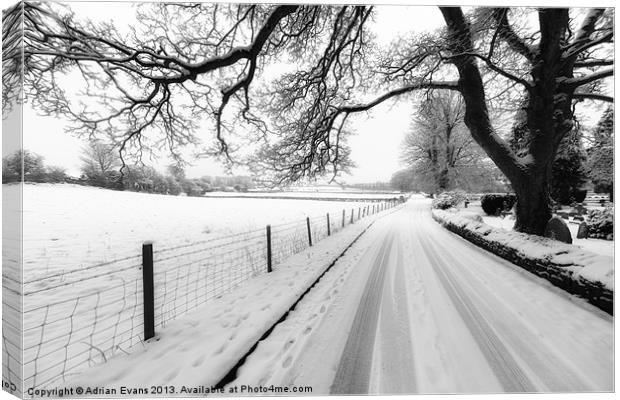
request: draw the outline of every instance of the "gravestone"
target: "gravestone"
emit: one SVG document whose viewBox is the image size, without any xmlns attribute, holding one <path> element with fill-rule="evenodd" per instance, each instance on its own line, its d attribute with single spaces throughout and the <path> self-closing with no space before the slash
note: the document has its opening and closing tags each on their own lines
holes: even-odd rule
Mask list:
<svg viewBox="0 0 620 400">
<path fill-rule="evenodd" d="M 588 226 L 586 222 L 581 222 L 578 229 L 577 235 L 577 239 L 587 239 L 589 236 L 589 230 Z"/>
<path fill-rule="evenodd" d="M 572 239 L 570 231 L 568 227 L 564 221 L 560 217 L 554 216 L 548 222 L 545 231 L 545 237 L 560 241 L 565 243 L 572 244 Z"/>
</svg>

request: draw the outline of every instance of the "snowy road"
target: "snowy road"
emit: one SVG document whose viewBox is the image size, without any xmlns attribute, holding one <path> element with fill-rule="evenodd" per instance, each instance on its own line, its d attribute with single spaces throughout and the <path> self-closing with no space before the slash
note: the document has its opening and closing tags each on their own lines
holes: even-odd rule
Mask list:
<svg viewBox="0 0 620 400">
<path fill-rule="evenodd" d="M 413 199 L 402 209 L 378 221 L 324 277 L 289 316 L 257 349 L 241 369 L 235 384 L 276 384 L 294 386 L 312 386 L 314 393 L 455 393 L 613 391 L 613 318 L 578 299 L 573 298 L 550 284 L 476 247 L 445 230 L 432 220 L 427 199 Z"/>
</svg>

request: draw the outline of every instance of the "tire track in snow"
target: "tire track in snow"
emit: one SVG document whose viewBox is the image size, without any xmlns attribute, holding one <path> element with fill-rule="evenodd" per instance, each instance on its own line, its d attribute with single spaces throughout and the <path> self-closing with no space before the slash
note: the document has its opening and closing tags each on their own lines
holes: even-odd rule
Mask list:
<svg viewBox="0 0 620 400">
<path fill-rule="evenodd" d="M 379 380 L 376 389 L 371 387 L 371 392 L 398 394 L 396 393 L 409 394 L 417 392 L 416 376 L 413 360 L 413 348 L 409 317 L 410 313 L 407 298 L 407 288 L 405 282 L 405 268 L 402 250 L 401 246 L 392 246 L 396 261 L 393 268 L 387 266 L 387 278 L 383 287 L 378 328 L 373 374 L 373 378 Z"/>
<path fill-rule="evenodd" d="M 381 302 L 379 297 L 382 293 L 390 252 L 393 244 L 393 232 L 389 232 L 384 238 L 381 246 L 381 250 L 375 259 L 375 266 L 364 289 L 364 293 L 360 301 L 352 327 L 351 334 L 346 342 L 342 357 L 330 392 L 334 394 L 368 394 L 373 359 L 371 350 L 374 346 Z"/>
<path fill-rule="evenodd" d="M 535 392 L 536 388 L 525 374 L 484 317 L 477 309 L 452 275 L 442 264 L 437 255 L 432 251 L 434 247 L 426 236 L 420 235 L 421 242 L 426 244 L 426 253 L 446 292 L 450 297 L 480 348 L 485 357 L 492 367 L 503 388 L 508 392 Z"/>
</svg>

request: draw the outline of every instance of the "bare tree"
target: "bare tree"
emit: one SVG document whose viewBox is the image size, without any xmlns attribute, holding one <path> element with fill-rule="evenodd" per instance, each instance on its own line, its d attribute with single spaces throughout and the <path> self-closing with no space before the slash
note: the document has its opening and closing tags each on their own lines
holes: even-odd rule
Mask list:
<svg viewBox="0 0 620 400">
<path fill-rule="evenodd" d="M 541 234 L 549 217 L 549 174 L 558 144 L 571 127 L 575 104 L 584 100 L 611 101 L 600 82 L 613 75 L 613 10 L 594 9 L 586 11 L 561 8 L 532 10 L 482 9 L 466 16 L 459 7 L 441 7 L 446 28 L 435 34 L 424 35 L 397 43 L 379 58 L 367 26 L 374 8 L 363 6 L 178 4 L 150 4 L 140 8 L 140 26 L 125 34 L 112 25 L 81 21 L 69 11 L 53 6 L 22 2 L 4 17 L 24 21 L 23 62 L 25 69 L 26 97 L 31 97 L 43 112 L 68 116 L 75 124 L 73 131 L 95 136 L 106 134 L 117 144 L 122 155 L 131 150 L 139 156 L 144 149 L 167 146 L 174 157 L 180 157 L 177 147 L 198 141 L 195 135 L 204 118 L 215 123 L 215 140 L 206 153 L 231 156 L 230 142 L 241 122 L 253 127 L 252 139 L 262 143 L 256 172 L 269 171 L 275 182 L 288 182 L 329 172 L 335 175 L 350 165 L 346 123 L 351 115 L 366 111 L 386 101 L 420 89 L 446 89 L 461 92 L 465 105 L 464 120 L 473 138 L 509 179 L 518 197 L 516 230 Z M 527 152 L 517 156 L 500 136 L 489 118 L 489 109 L 527 92 L 527 125 L 530 138 Z M 87 84 L 82 98 L 92 97 L 97 107 L 77 106 L 60 85 L 61 75 L 77 70 Z M 269 82 L 263 75 L 268 65 L 287 59 L 300 60 L 294 68 Z M 3 73 L 16 77 L 20 68 L 7 68 Z M 534 24 L 527 24 L 529 14 L 538 17 Z M 3 50 L 7 56 L 18 54 L 9 48 Z M 4 79 L 9 85 L 21 79 Z"/>
<path fill-rule="evenodd" d="M 120 166 L 120 159 L 112 146 L 93 139 L 87 146 L 83 148 L 83 153 L 80 159 L 82 161 L 81 172 L 95 185 L 103 187 L 112 187 L 120 177 L 118 173 Z"/>
<path fill-rule="evenodd" d="M 403 161 L 410 166 L 416 180 L 425 183 L 424 190 L 436 193 L 457 187 L 468 190 L 475 190 L 472 184 L 476 176 L 482 173 L 484 154 L 473 140 L 466 127 L 463 120 L 465 109 L 462 97 L 455 91 L 436 91 L 430 93 L 417 108 L 410 130 L 404 140 L 402 154 Z"/>
</svg>

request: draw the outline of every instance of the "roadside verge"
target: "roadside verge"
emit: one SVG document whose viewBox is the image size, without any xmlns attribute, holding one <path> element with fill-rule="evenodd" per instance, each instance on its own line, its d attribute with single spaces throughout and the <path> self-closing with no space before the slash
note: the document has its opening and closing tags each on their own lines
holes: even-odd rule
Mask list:
<svg viewBox="0 0 620 400">
<path fill-rule="evenodd" d="M 578 295 L 597 307 L 613 316 L 614 269 L 613 258 L 592 253 L 573 246 L 542 237 L 493 228 L 483 223 L 452 212 L 441 210 L 432 210 L 432 217 L 444 227 L 482 248 L 493 253 L 534 274 L 547 280 L 556 286 L 572 294 Z"/>
</svg>

